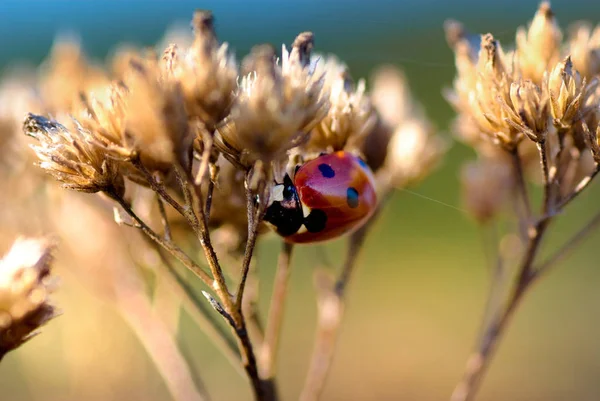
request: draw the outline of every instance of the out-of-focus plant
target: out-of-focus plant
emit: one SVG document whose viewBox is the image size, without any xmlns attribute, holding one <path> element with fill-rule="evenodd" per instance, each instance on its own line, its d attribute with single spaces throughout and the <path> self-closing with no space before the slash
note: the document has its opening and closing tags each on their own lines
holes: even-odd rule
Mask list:
<svg viewBox="0 0 600 401">
<path fill-rule="evenodd" d="M 0 262 L 0 360 L 9 352 L 17 348 L 37 334 L 36 330 L 46 323 L 56 315 L 56 308 L 49 302 L 49 295 L 54 285 L 50 273 L 54 244 L 50 239 L 18 238 Z"/>
<path fill-rule="evenodd" d="M 170 45 L 163 52 L 123 50 L 116 55 L 110 72 L 89 63 L 76 45 L 58 44 L 37 80 L 25 85 L 26 102 L 35 113 L 27 115 L 22 129 L 31 137 L 38 165 L 67 189 L 101 195 L 86 202 L 65 198 L 58 213 L 50 213 L 51 228 L 69 241 L 85 237 L 84 224 L 89 224 L 97 239 L 66 247 L 73 257 L 96 253 L 104 246 L 114 250 L 106 273 L 96 262 L 89 270 L 96 291 L 119 308 L 154 360 L 175 399 L 203 399 L 205 395 L 191 380 L 191 375 L 166 326 L 153 311 L 133 265 L 156 265 L 157 283 L 174 296 L 229 359 L 247 375 L 256 400 L 279 400 L 276 382 L 277 352 L 290 273 L 293 244 L 283 243 L 268 315 L 264 321 L 256 307 L 259 295 L 253 255 L 256 244 L 269 231 L 262 219 L 271 202 L 271 189 L 298 166 L 328 152 L 345 151 L 363 157 L 376 178 L 380 210 L 395 188 L 410 186 L 427 176 L 440 160 L 447 146 L 413 101 L 402 73 L 389 66 L 376 72 L 370 94 L 364 81 L 353 82 L 345 65 L 333 57 L 312 56 L 313 34 L 300 33 L 289 50 L 284 46 L 279 57 L 271 46 L 259 45 L 238 65 L 227 44 L 218 42 L 211 12 L 197 11 L 192 21 L 194 40 Z M 348 236 L 347 256 L 336 279 L 321 271 L 316 272 L 319 318 L 314 349 L 301 399 L 319 399 L 328 374 L 343 313 L 347 285 L 376 212 L 370 221 Z M 118 224 L 139 230 L 143 238 L 129 237 L 128 247 L 107 223 L 104 211 L 109 205 Z M 205 287 L 204 300 L 185 277 L 177 262 L 192 272 Z M 220 314 L 230 331 L 214 318 Z M 25 117 L 19 108 L 11 116 Z M 62 196 L 50 190 L 53 197 Z"/>
<path fill-rule="evenodd" d="M 490 33 L 479 37 L 467 33 L 459 23 L 450 20 L 446 26 L 447 38 L 455 53 L 457 73 L 453 89 L 447 92 L 447 98 L 458 113 L 454 126 L 455 135 L 477 152 L 477 160 L 466 164 L 462 172 L 465 206 L 480 224 L 496 226 L 504 216 L 514 223 L 498 242 L 492 285 L 482 331 L 473 355 L 469 359 L 463 380 L 457 386 L 452 396 L 455 401 L 473 399 L 500 340 L 523 297 L 529 289 L 595 228 L 600 224 L 600 214 L 590 214 L 587 223 L 568 240 L 545 259 L 541 257 L 542 242 L 557 217 L 589 186 L 600 170 L 600 149 L 598 140 L 600 111 L 600 93 L 598 85 L 600 44 L 597 27 L 593 32 L 588 25 L 579 25 L 565 42 L 549 4 L 543 1 L 528 28 L 518 29 L 515 48 L 505 51 Z M 543 197 L 539 211 L 535 210 L 530 192 L 531 181 L 542 184 Z"/>
</svg>

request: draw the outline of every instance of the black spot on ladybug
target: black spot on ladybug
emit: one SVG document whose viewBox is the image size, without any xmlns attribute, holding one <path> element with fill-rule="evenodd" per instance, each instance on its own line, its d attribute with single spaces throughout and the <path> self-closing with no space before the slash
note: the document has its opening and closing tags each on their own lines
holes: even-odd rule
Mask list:
<svg viewBox="0 0 600 401">
<path fill-rule="evenodd" d="M 347 190 L 347 203 L 350 208 L 354 208 L 358 207 L 359 203 L 359 195 L 358 191 L 354 188 L 350 186 Z"/>
<path fill-rule="evenodd" d="M 324 163 L 318 165 L 318 168 L 322 175 L 326 178 L 333 178 L 335 175 L 335 171 L 328 165 Z"/>
<path fill-rule="evenodd" d="M 325 212 L 319 209 L 313 209 L 308 216 L 304 219 L 304 225 L 309 233 L 316 233 L 321 231 L 325 228 L 327 221 L 327 216 Z"/>
</svg>

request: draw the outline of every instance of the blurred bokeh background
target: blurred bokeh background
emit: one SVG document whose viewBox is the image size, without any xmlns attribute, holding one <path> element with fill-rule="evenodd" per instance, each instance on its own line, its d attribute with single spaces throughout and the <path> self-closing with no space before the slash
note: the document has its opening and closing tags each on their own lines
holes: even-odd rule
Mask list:
<svg viewBox="0 0 600 401">
<path fill-rule="evenodd" d="M 442 27 L 445 18 L 459 19 L 473 32 L 491 32 L 506 45 L 513 43 L 515 28 L 530 21 L 538 5 L 536 1 L 347 0 L 257 1 L 132 1 L 3 0 L 0 6 L 0 67 L 4 72 L 36 67 L 48 54 L 57 34 L 77 34 L 87 54 L 101 64 L 121 43 L 154 47 L 174 25 L 187 29 L 194 8 L 212 9 L 216 17 L 218 37 L 230 43 L 240 59 L 255 44 L 266 42 L 274 44 L 290 43 L 298 32 L 310 30 L 316 34 L 316 50 L 322 53 L 335 53 L 348 64 L 354 77 L 367 77 L 375 67 L 388 62 L 404 69 L 413 93 L 440 130 L 447 131 L 453 114 L 440 92 L 450 86 L 455 72 L 452 53 L 446 44 Z M 440 169 L 412 192 L 398 192 L 381 215 L 360 258 L 359 269 L 351 285 L 346 318 L 324 400 L 443 400 L 449 397 L 474 342 L 488 286 L 482 231 L 461 209 L 458 175 L 461 163 L 473 157 L 472 150 L 455 143 Z M 484 401 L 555 400 L 600 400 L 600 274 L 596 233 L 529 294 L 500 348 L 479 399 Z M 81 280 L 58 267 L 57 274 L 64 277 L 55 298 L 64 314 L 43 329 L 43 334 L 4 359 L 0 365 L 0 399 L 10 401 L 169 399 L 165 386 L 139 342 L 117 312 Z M 314 334 L 316 311 L 312 281 L 313 267 L 325 259 L 335 266 L 342 258 L 342 241 L 320 247 L 302 247 L 295 256 L 292 285 L 282 340 L 280 383 L 285 400 L 294 399 L 301 389 Z M 249 388 L 184 312 L 178 323 L 178 342 L 216 401 L 250 399 Z M 571 207 L 552 232 L 545 246 L 550 250 L 595 211 L 600 190 L 596 185 Z M 575 21 L 600 16 L 600 3 L 574 0 L 551 4 L 564 31 Z M 266 308 L 276 260 L 277 238 L 269 237 L 259 248 L 262 306 Z M 3 225 L 3 250 L 9 247 L 8 235 L 27 230 L 27 222 L 14 219 Z M 32 206 L 28 218 L 35 219 L 36 208 Z"/>
</svg>

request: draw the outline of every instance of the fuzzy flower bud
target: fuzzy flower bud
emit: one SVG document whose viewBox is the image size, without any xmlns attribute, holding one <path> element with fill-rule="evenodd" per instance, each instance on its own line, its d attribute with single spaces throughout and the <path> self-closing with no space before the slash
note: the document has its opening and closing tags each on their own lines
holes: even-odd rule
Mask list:
<svg viewBox="0 0 600 401">
<path fill-rule="evenodd" d="M 39 141 L 40 145 L 31 145 L 40 160 L 39 166 L 48 172 L 66 188 L 91 193 L 102 191 L 108 194 L 114 194 L 122 196 L 124 192 L 124 180 L 114 159 L 108 158 L 104 150 L 95 144 L 91 134 L 77 124 L 74 130 L 70 130 L 58 123 L 37 115 L 29 114 L 24 123 L 24 132 Z"/>
<path fill-rule="evenodd" d="M 0 262 L 0 356 L 16 348 L 31 338 L 37 329 L 56 315 L 54 307 L 49 304 L 48 296 L 51 290 L 48 282 L 54 246 L 48 239 L 32 239 L 18 238 L 10 250 Z"/>
</svg>

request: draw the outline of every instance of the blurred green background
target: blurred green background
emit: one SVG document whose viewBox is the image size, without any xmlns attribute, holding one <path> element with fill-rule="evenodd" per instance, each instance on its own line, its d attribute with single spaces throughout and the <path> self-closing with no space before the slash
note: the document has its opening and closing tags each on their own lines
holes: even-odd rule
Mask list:
<svg viewBox="0 0 600 401">
<path fill-rule="evenodd" d="M 434 201 L 406 192 L 398 192 L 378 221 L 361 256 L 359 269 L 350 288 L 347 314 L 324 400 L 447 400 L 462 371 L 479 326 L 488 282 L 481 231 L 461 210 L 458 174 L 462 162 L 473 157 L 472 151 L 456 143 L 439 170 L 413 191 Z M 87 54 L 103 61 L 120 42 L 153 46 L 173 24 L 187 25 L 195 8 L 212 9 L 216 15 L 218 35 L 235 49 L 240 60 L 254 43 L 290 43 L 298 32 L 310 30 L 316 34 L 316 50 L 322 53 L 335 53 L 350 66 L 354 78 L 367 77 L 378 64 L 391 63 L 404 69 L 413 93 L 442 132 L 447 129 L 454 114 L 441 95 L 442 88 L 450 86 L 455 72 L 452 53 L 446 45 L 442 25 L 446 18 L 457 18 L 474 32 L 491 32 L 507 46 L 513 42 L 515 29 L 531 20 L 539 3 L 515 1 L 502 2 L 421 0 L 193 1 L 55 1 L 3 0 L 0 6 L 0 68 L 14 68 L 16 62 L 36 65 L 46 56 L 57 33 L 78 33 Z M 599 400 L 600 394 L 600 276 L 596 233 L 563 264 L 531 291 L 508 332 L 478 398 L 483 401 L 554 400 Z M 116 313 L 82 288 L 64 289 L 78 296 L 86 307 L 62 302 L 63 315 L 44 329 L 44 334 L 0 363 L 0 400 L 169 400 L 161 379 L 133 335 Z M 312 282 L 313 266 L 323 261 L 315 247 L 303 247 L 295 254 L 293 280 L 283 334 L 279 376 L 285 400 L 294 399 L 301 389 L 313 339 L 316 312 Z M 215 400 L 250 399 L 248 388 L 184 313 L 180 322 L 180 343 Z M 596 210 L 600 191 L 597 184 L 574 205 L 553 230 L 545 249 L 553 248 Z M 579 0 L 551 4 L 563 29 L 577 20 L 600 16 L 600 3 Z M 278 243 L 272 236 L 259 249 L 263 299 L 266 308 Z M 72 371 L 68 360 L 78 353 L 86 354 L 89 370 Z M 334 263 L 341 259 L 342 241 L 323 246 L 328 259 Z M 75 339 L 67 333 L 76 324 L 83 336 Z"/>
</svg>

